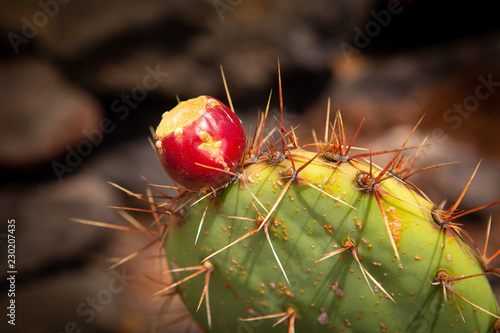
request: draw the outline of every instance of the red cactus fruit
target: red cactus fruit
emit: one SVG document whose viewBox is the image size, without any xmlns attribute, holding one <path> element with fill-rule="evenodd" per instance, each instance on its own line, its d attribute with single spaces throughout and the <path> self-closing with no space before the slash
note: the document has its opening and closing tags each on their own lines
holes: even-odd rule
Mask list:
<svg viewBox="0 0 500 333">
<path fill-rule="evenodd" d="M 182 186 L 192 190 L 216 189 L 228 183 L 237 170 L 245 151 L 245 133 L 240 120 L 231 110 L 215 98 L 207 96 L 200 96 L 180 103 L 170 111 L 164 113 L 161 121 L 156 131 L 155 143 L 162 166 L 173 181 Z"/>
</svg>

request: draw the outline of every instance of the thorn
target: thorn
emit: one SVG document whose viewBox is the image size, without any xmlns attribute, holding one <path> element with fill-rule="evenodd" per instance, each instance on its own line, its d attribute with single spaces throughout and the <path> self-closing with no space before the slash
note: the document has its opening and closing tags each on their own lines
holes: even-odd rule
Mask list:
<svg viewBox="0 0 500 333">
<path fill-rule="evenodd" d="M 279 258 L 275 251 L 269 236 L 269 232 L 268 230 L 269 226 L 269 222 L 262 216 L 253 202 L 251 201 L 252 206 L 258 215 L 258 219 L 253 219 L 245 218 L 234 216 L 229 216 L 228 218 L 238 219 L 243 220 L 247 220 L 259 223 L 259 225 L 248 232 L 236 240 L 227 245 L 208 256 L 201 262 L 204 262 L 219 253 L 259 231 L 263 228 L 268 242 L 271 248 L 273 254 L 287 282 L 291 286 L 290 282 L 283 267 Z"/>
<path fill-rule="evenodd" d="M 485 242 L 483 251 L 482 256 L 484 258 L 486 258 L 487 246 L 488 246 L 489 238 L 491 230 L 492 219 L 492 215 L 491 214 L 488 222 L 488 226 L 487 229 Z M 490 260 L 487 260 L 487 262 L 488 264 Z"/>
<path fill-rule="evenodd" d="M 158 240 L 153 240 L 140 249 L 134 252 L 118 261 L 114 264 L 109 267 L 109 270 L 113 270 L 114 269 L 120 265 L 132 259 L 141 253 L 145 251 L 155 244 L 158 244 Z"/>
<path fill-rule="evenodd" d="M 291 307 L 288 307 L 286 312 L 262 316 L 255 317 L 251 318 L 245 318 L 247 319 L 240 318 L 241 321 L 253 321 L 267 319 L 282 317 L 281 319 L 276 322 L 273 326 L 274 327 L 283 322 L 287 319 L 289 319 L 288 329 L 288 333 L 293 333 L 295 332 L 294 327 L 295 319 L 297 318 L 297 314 L 295 310 Z"/>
<path fill-rule="evenodd" d="M 137 194 L 123 187 L 112 182 L 108 182 L 109 184 L 131 196 L 136 198 L 150 205 L 151 201 L 147 197 L 143 195 Z M 176 210 L 173 211 L 164 207 L 162 206 L 164 205 L 159 205 L 155 204 L 156 208 L 164 211 L 164 213 L 174 215 L 177 210 L 181 208 L 180 207 Z M 192 193 L 194 192 L 184 191 L 186 192 L 173 200 L 169 201 L 168 204 L 173 203 L 177 203 L 178 201 L 183 199 L 188 193 Z M 154 185 L 150 184 L 151 186 L 156 187 L 170 188 L 174 189 L 179 190 L 179 187 L 174 186 L 158 185 Z M 169 196 L 165 196 L 165 198 L 170 198 Z"/>
<path fill-rule="evenodd" d="M 405 148 L 406 145 L 411 137 L 412 136 L 423 119 L 425 115 L 424 113 L 412 130 L 406 139 L 401 147 L 401 149 Z M 400 169 L 399 172 L 403 172 L 404 168 L 405 165 L 408 160 L 408 158 L 403 155 L 399 161 L 398 160 L 397 164 Z M 409 168 L 410 171 L 412 168 L 422 148 L 428 137 L 427 135 L 419 147 L 417 152 Z M 402 150 L 398 150 L 392 160 L 390 161 L 388 165 L 392 168 L 398 159 L 399 156 Z M 398 174 L 398 171 L 394 172 L 394 173 Z"/>
<path fill-rule="evenodd" d="M 145 233 L 155 235 L 159 235 L 158 231 L 133 228 L 125 226 L 116 225 L 102 222 L 95 221 L 83 219 L 74 218 L 70 218 L 71 221 L 74 222 L 90 225 L 95 226 L 102 227 L 119 230 L 137 232 Z"/>
<path fill-rule="evenodd" d="M 492 256 L 488 257 L 487 256 L 487 248 L 489 241 L 490 232 L 491 232 L 492 217 L 491 214 L 488 223 L 488 227 L 487 229 L 485 243 L 482 255 L 478 256 L 478 259 L 482 266 L 485 273 L 489 273 L 494 274 L 498 276 L 500 275 L 500 273 L 499 269 L 494 268 L 490 268 L 488 267 L 492 260 L 493 261 L 500 253 L 500 249 L 495 252 Z"/>
<path fill-rule="evenodd" d="M 216 251 L 201 261 L 201 263 L 203 263 L 209 259 L 223 251 L 250 236 L 256 232 L 260 230 L 259 227 L 255 227 L 255 228 L 245 234 L 236 240 L 227 245 L 220 249 Z"/>
<path fill-rule="evenodd" d="M 272 93 L 272 91 L 271 89 L 266 107 L 266 108 L 262 121 L 259 131 L 260 131 L 259 140 L 256 149 L 256 153 L 258 154 L 260 150 L 262 143 L 263 145 L 262 137 L 264 130 L 265 125 L 266 123 L 269 110 Z M 263 141 L 265 142 L 267 139 Z M 273 132 L 272 130 L 271 133 Z"/>
<path fill-rule="evenodd" d="M 344 153 L 345 156 L 349 156 L 348 155 L 351 149 L 355 139 L 359 133 L 360 130 L 365 120 L 363 117 L 357 130 L 352 138 L 352 139 Z M 345 143 L 345 135 L 342 126 L 342 129 L 343 139 Z"/>
<path fill-rule="evenodd" d="M 383 208 L 381 199 L 378 192 L 374 190 L 374 195 L 380 210 L 382 214 L 382 218 L 383 218 L 386 230 L 387 230 L 391 246 L 398 261 L 401 263 L 401 261 L 398 250 L 393 237 L 389 224 L 387 217 Z"/>
<path fill-rule="evenodd" d="M 370 155 L 370 167 L 369 172 L 363 171 L 358 172 L 355 179 L 356 183 L 361 187 L 354 189 L 358 190 L 362 190 L 368 193 L 373 193 L 374 196 L 382 216 L 386 230 L 388 234 L 391 245 L 395 256 L 401 264 L 401 260 L 390 227 L 389 223 L 382 204 L 382 194 L 387 194 L 387 192 L 380 188 L 381 182 L 387 179 L 382 177 L 388 169 L 389 165 L 375 177 L 373 175 L 373 164 L 371 159 L 372 155 Z"/>
<path fill-rule="evenodd" d="M 285 278 L 289 286 L 291 286 L 291 284 L 282 265 L 280 260 L 278 256 L 275 251 L 269 236 L 268 224 L 264 229 L 265 234 L 274 256 Z"/>
<path fill-rule="evenodd" d="M 221 64 L 220 68 L 222 76 L 224 86 L 228 100 L 230 107 L 234 114 L 235 111 L 233 106 L 232 101 L 228 88 L 226 80 L 223 69 L 222 65 Z"/>
<path fill-rule="evenodd" d="M 343 201 L 329 193 L 326 192 L 316 186 L 312 184 L 306 180 L 300 177 L 298 177 L 299 181 L 303 182 L 308 186 L 312 188 L 321 192 L 322 193 L 338 202 L 343 204 L 354 210 L 358 210 L 357 208 Z"/>
<path fill-rule="evenodd" d="M 432 285 L 440 285 L 443 291 L 444 302 L 447 303 L 447 299 L 446 290 L 452 293 L 455 303 L 464 323 L 465 319 L 463 316 L 456 298 L 457 297 L 463 301 L 485 313 L 500 320 L 500 316 L 494 314 L 480 307 L 469 301 L 462 296 L 453 288 L 452 284 L 453 282 L 470 278 L 484 275 L 485 273 L 478 274 L 456 278 L 452 278 L 449 273 L 443 270 L 439 270 L 436 274 L 436 278 L 434 282 L 431 282 Z"/>
<path fill-rule="evenodd" d="M 480 160 L 477 165 L 473 173 L 466 186 L 459 197 L 455 203 L 448 211 L 448 212 L 451 216 L 455 211 L 465 195 L 478 169 L 481 162 L 481 160 Z"/>
<path fill-rule="evenodd" d="M 325 135 L 324 142 L 326 143 L 329 141 L 328 136 L 330 121 L 330 98 L 329 96 L 327 103 L 327 116 L 325 126 Z"/>
<path fill-rule="evenodd" d="M 283 104 L 282 82 L 281 77 L 280 62 L 278 57 L 278 69 L 279 89 L 279 98 L 280 108 L 281 120 L 280 125 L 282 137 L 286 131 L 285 132 L 284 125 Z M 282 141 L 282 149 L 284 153 L 286 145 L 286 144 L 283 138 Z"/>
<path fill-rule="evenodd" d="M 289 188 L 294 180 L 294 178 L 290 178 L 283 188 L 280 194 L 268 213 L 264 219 L 259 229 L 260 230 L 269 219 L 270 217 L 274 212 L 279 204 L 282 200 L 286 192 Z"/>
<path fill-rule="evenodd" d="M 349 236 L 343 241 L 343 248 L 330 252 L 326 254 L 322 255 L 322 259 L 315 261 L 316 263 L 346 251 L 349 251 L 352 255 L 360 268 L 365 279 L 372 293 L 374 293 L 373 289 L 369 283 L 368 278 L 381 290 L 382 290 L 385 295 L 395 303 L 396 303 L 392 297 L 389 294 L 375 278 L 364 268 L 359 259 L 357 253 L 358 250 L 356 244 L 351 240 Z"/>
<path fill-rule="evenodd" d="M 363 118 L 348 147 L 347 145 L 346 138 L 342 118 L 340 111 L 337 111 L 334 122 L 332 134 L 330 139 L 328 139 L 329 112 L 329 103 L 328 105 L 327 122 L 325 132 L 325 142 L 324 147 L 322 150 L 325 158 L 331 161 L 336 162 L 345 163 L 351 160 L 348 156 L 353 144 L 356 137 L 358 135 L 365 118 Z"/>
<path fill-rule="evenodd" d="M 203 265 L 174 269 L 167 271 L 171 273 L 176 272 L 191 271 L 195 270 L 197 271 L 188 276 L 172 284 L 167 287 L 160 290 L 153 295 L 156 296 L 166 292 L 195 277 L 205 272 L 205 282 L 203 291 L 201 295 L 197 310 L 198 311 L 203 300 L 205 298 L 206 302 L 207 314 L 207 319 L 210 330 L 211 328 L 211 315 L 209 301 L 209 297 L 208 288 L 210 280 L 210 275 L 213 273 L 214 269 L 213 265 L 209 262 L 204 262 Z"/>
<path fill-rule="evenodd" d="M 207 204 L 204 210 L 204 212 L 200 221 L 200 223 L 197 232 L 194 245 L 195 244 L 196 246 L 203 224 L 204 220 L 206 216 L 206 214 L 211 202 L 211 199 Z"/>
<path fill-rule="evenodd" d="M 443 210 L 444 203 L 440 206 L 434 205 L 431 211 L 431 215 L 435 223 L 457 240 L 465 253 L 467 254 L 470 260 L 472 260 L 468 252 L 459 240 L 464 241 L 463 234 L 471 244 L 473 248 L 472 250 L 475 257 L 477 258 L 481 256 L 480 250 L 478 248 L 473 239 L 466 231 L 453 221 L 463 216 L 492 206 L 500 203 L 500 199 L 488 204 L 462 212 L 457 212 L 458 205 L 460 204 L 468 189 L 476 173 L 481 162 L 481 160 L 477 165 L 472 175 L 461 194 L 454 204 L 450 208 Z"/>
<path fill-rule="evenodd" d="M 259 112 L 258 114 L 257 121 L 255 125 L 255 132 L 253 136 L 253 140 L 251 142 L 247 138 L 248 142 L 246 150 L 246 156 L 245 165 L 253 164 L 257 162 L 261 152 L 260 152 L 262 145 L 266 140 L 262 141 L 262 137 L 264 132 L 265 126 L 267 119 L 270 103 L 272 94 L 272 90 L 271 90 L 265 112 L 263 113 Z M 270 134 L 275 131 L 273 130 Z"/>
<path fill-rule="evenodd" d="M 297 180 L 298 178 L 298 174 L 314 160 L 320 153 L 318 152 L 314 157 L 310 159 L 305 163 L 298 169 L 293 168 L 292 167 L 293 173 L 283 188 L 274 204 L 271 209 L 266 216 L 259 229 L 260 230 L 264 224 L 268 221 L 270 217 L 274 212 L 279 204 L 282 200 L 286 192 L 289 188 L 291 186 L 292 182 Z M 293 159 L 291 155 L 289 155 L 291 160 L 292 164 L 294 164 Z"/>
</svg>

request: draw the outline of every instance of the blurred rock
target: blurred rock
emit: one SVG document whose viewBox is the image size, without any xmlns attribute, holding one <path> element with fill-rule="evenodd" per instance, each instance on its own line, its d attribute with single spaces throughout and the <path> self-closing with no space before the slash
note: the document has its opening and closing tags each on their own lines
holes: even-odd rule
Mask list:
<svg viewBox="0 0 500 333">
<path fill-rule="evenodd" d="M 111 149 L 97 153 L 96 158 L 84 169 L 92 172 L 98 179 L 115 183 L 137 193 L 144 193 L 149 183 L 161 185 L 172 185 L 172 183 L 162 167 L 155 152 L 146 137 L 122 144 L 116 146 Z M 135 198 L 131 204 L 137 204 L 139 203 Z M 119 190 L 111 188 L 115 193 Z M 163 191 L 170 192 L 167 190 L 163 189 Z"/>
<path fill-rule="evenodd" d="M 79 58 L 91 48 L 98 44 L 105 43 L 106 39 L 129 30 L 149 24 L 162 18 L 163 14 L 173 6 L 167 2 L 154 0 L 136 1 L 131 0 L 123 1 L 115 0 L 103 2 L 98 0 L 80 1 L 51 1 L 26 0 L 15 3 L 6 3 L 1 7 L 8 8 L 0 13 L 0 17 L 5 29 L 37 42 L 44 52 L 60 58 Z M 28 31 L 31 24 L 33 37 L 23 32 Z M 22 53 L 24 44 L 20 44 L 19 49 Z"/>
<path fill-rule="evenodd" d="M 120 205 L 119 192 L 115 191 L 104 180 L 91 175 L 82 173 L 76 176 L 68 177 L 61 183 L 43 183 L 36 186 L 22 187 L 14 184 L 4 186 L 0 194 L 0 209 L 5 217 L 16 219 L 16 264 L 21 275 L 26 273 L 25 278 L 33 278 L 37 271 L 42 272 L 46 269 L 55 270 L 54 264 L 63 265 L 81 260 L 88 260 L 94 251 L 103 246 L 112 233 L 109 229 L 92 226 L 84 225 L 70 221 L 71 218 L 76 218 L 100 221 L 110 223 L 121 222 L 118 215 L 105 205 Z M 0 260 L 5 261 L 6 257 Z"/>
<path fill-rule="evenodd" d="M 500 53 L 500 33 L 485 33 L 485 34 L 404 52 L 396 53 L 386 57 L 371 57 L 361 54 L 348 58 L 337 56 L 332 59 L 334 77 L 320 105 L 313 111 L 322 113 L 324 119 L 327 97 L 332 97 L 332 109 L 340 108 L 344 113 L 345 121 L 351 123 L 351 118 L 356 118 L 352 123 L 356 127 L 362 117 L 366 117 L 368 121 L 364 124 L 365 132 L 376 131 L 403 123 L 414 125 L 425 112 L 426 116 L 422 125 L 426 126 L 428 120 L 443 122 L 443 112 L 455 103 L 462 103 L 467 96 L 473 94 L 480 75 L 486 78 L 490 74 L 500 82 L 500 68 L 497 60 Z M 494 93 L 481 106 L 477 113 L 491 114 L 491 106 L 497 105 L 498 94 Z M 489 48 L 480 47 L 488 42 Z"/>
<path fill-rule="evenodd" d="M 0 60 L 0 116 L 0 165 L 12 168 L 25 168 L 53 160 L 63 152 L 67 146 L 71 146 L 86 138 L 84 134 L 98 127 L 102 111 L 96 100 L 82 90 L 67 82 L 55 68 L 46 62 L 35 59 L 21 59 L 17 60 Z"/>
<path fill-rule="evenodd" d="M 52 275 L 29 284 L 17 285 L 16 296 L 16 326 L 4 325 L 4 332 L 22 332 L 26 333 L 49 332 L 79 332 L 89 332 L 102 333 L 115 332 L 134 333 L 142 330 L 130 330 L 133 314 L 127 311 L 126 300 L 130 291 L 130 285 L 136 277 L 126 270 L 117 269 L 113 272 L 108 272 L 104 266 L 95 266 L 76 271 L 70 271 L 56 272 Z M 0 295 L 0 301 L 5 304 L 6 294 Z M 124 275 L 123 281 L 117 279 L 116 275 Z"/>
<path fill-rule="evenodd" d="M 351 34 L 353 26 L 363 21 L 371 3 L 365 0 L 331 2 L 324 0 L 305 4 L 299 0 L 289 1 L 282 0 L 271 3 L 264 1 L 171 1 L 167 2 L 155 0 L 141 1 L 111 1 L 105 3 L 94 1 L 72 1 L 59 7 L 57 13 L 48 19 L 28 43 L 34 43 L 45 53 L 62 62 L 68 69 L 72 77 L 77 77 L 85 86 L 104 95 L 131 90 L 142 83 L 146 66 L 159 67 L 171 75 L 154 90 L 171 98 L 177 95 L 184 99 L 204 94 L 224 95 L 219 69 L 220 64 L 225 68 L 233 96 L 241 101 L 251 101 L 250 94 L 260 90 L 269 91 L 270 82 L 276 82 L 278 57 L 288 76 L 296 71 L 309 72 L 309 77 L 328 74 L 329 58 L 342 39 Z M 28 5 L 10 7 L 9 11 L 3 13 L 5 30 L 22 34 L 23 16 L 29 20 L 38 12 L 43 11 L 37 1 L 28 1 Z M 21 53 L 24 45 L 18 45 Z M 80 66 L 71 66 L 78 61 Z"/>
</svg>

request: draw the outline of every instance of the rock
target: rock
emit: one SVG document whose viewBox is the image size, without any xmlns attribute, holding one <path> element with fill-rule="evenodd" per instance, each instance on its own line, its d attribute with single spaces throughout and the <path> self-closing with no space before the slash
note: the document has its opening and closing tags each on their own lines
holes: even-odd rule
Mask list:
<svg viewBox="0 0 500 333">
<path fill-rule="evenodd" d="M 173 7 L 169 3 L 155 0 L 135 1 L 122 1 L 116 0 L 104 2 L 95 0 L 85 1 L 47 1 L 29 0 L 22 3 L 9 4 L 8 9 L 0 13 L 0 19 L 3 23 L 5 29 L 27 39 L 27 43 L 37 43 L 44 52 L 63 59 L 74 59 L 79 57 L 97 44 L 104 43 L 108 38 L 142 26 L 160 20 L 166 11 Z M 23 54 L 27 45 L 21 44 L 17 45 L 18 53 Z"/>
<path fill-rule="evenodd" d="M 281 0 L 271 4 L 261 1 L 231 1 L 223 0 L 200 2 L 182 0 L 165 2 L 154 0 L 143 1 L 139 4 L 133 1 L 112 1 L 105 3 L 93 0 L 84 3 L 72 2 L 59 6 L 57 14 L 50 18 L 28 42 L 36 44 L 39 49 L 64 63 L 73 77 L 77 77 L 86 86 L 102 95 L 111 96 L 130 91 L 143 83 L 147 65 L 153 68 L 157 66 L 171 75 L 156 87 L 153 92 L 172 98 L 178 95 L 183 99 L 205 94 L 219 96 L 225 96 L 219 70 L 221 64 L 225 69 L 235 101 L 252 102 L 251 94 L 262 91 L 267 95 L 271 83 L 276 84 L 278 57 L 289 78 L 302 81 L 313 76 L 307 83 L 313 83 L 328 76 L 329 59 L 341 40 L 352 33 L 352 26 L 359 24 L 363 21 L 371 2 L 365 0 L 332 2 L 324 0 L 305 5 L 298 0 L 288 1 Z M 22 33 L 23 21 L 18 18 L 25 17 L 30 20 L 36 12 L 43 11 L 37 1 L 31 1 L 29 7 L 13 6 L 8 13 L 0 14 L 6 16 L 6 30 Z M 317 89 L 311 89 L 310 93 L 317 93 Z M 24 45 L 20 45 L 21 53 Z"/>
<path fill-rule="evenodd" d="M 20 272 L 26 273 L 40 271 L 49 268 L 56 271 L 57 266 L 89 259 L 94 251 L 103 246 L 112 233 L 109 229 L 85 225 L 70 221 L 71 218 L 76 218 L 100 221 L 111 223 L 122 222 L 119 216 L 105 205 L 115 205 L 120 206 L 119 192 L 114 190 L 104 180 L 87 173 L 83 173 L 76 176 L 68 177 L 61 183 L 42 183 L 28 187 L 17 184 L 8 184 L 3 187 L 0 196 L 1 211 L 5 213 L 6 218 L 16 219 L 16 264 Z"/>
<path fill-rule="evenodd" d="M 98 333 L 111 332 L 131 332 L 143 331 L 142 329 L 132 330 L 132 327 L 138 328 L 136 323 L 131 322 L 136 314 L 129 312 L 125 302 L 127 298 L 134 275 L 120 269 L 110 272 L 104 266 L 96 266 L 78 270 L 53 272 L 50 276 L 44 276 L 29 284 L 21 284 L 17 280 L 15 303 L 16 301 L 16 319 L 14 329 L 6 332 L 79 332 L 94 332 Z M 130 281 L 125 278 L 123 283 L 115 276 L 124 274 Z M 6 293 L 0 296 L 0 300 L 6 305 Z M 3 327 L 8 329 L 8 325 L 4 323 Z M 17 275 L 18 279 L 22 272 Z"/>
<path fill-rule="evenodd" d="M 53 160 L 61 154 L 67 146 L 71 146 L 86 138 L 85 134 L 99 127 L 99 123 L 102 112 L 100 107 L 96 100 L 81 89 L 69 84 L 55 68 L 46 62 L 35 59 L 21 59 L 17 60 L 6 60 L 0 61 L 0 103 L 2 107 L 0 111 L 0 165 L 11 169 L 28 168 Z"/>
</svg>

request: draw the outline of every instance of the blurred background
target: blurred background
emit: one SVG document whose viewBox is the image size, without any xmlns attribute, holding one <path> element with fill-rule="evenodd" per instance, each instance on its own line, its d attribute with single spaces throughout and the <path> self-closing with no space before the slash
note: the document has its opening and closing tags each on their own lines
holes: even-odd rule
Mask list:
<svg viewBox="0 0 500 333">
<path fill-rule="evenodd" d="M 418 120 L 425 115 L 410 144 L 420 144 L 427 134 L 429 145 L 423 149 L 416 168 L 457 160 L 461 163 L 419 174 L 412 179 L 435 202 L 455 202 L 481 158 L 481 166 L 460 208 L 466 210 L 500 199 L 500 21 L 491 1 L 402 0 L 398 1 L 338 0 L 334 1 L 262 0 L 119 0 L 32 0 L 12 1 L 0 0 L 0 245 L 1 309 L 7 307 L 7 220 L 16 219 L 16 327 L 6 325 L 5 315 L 0 324 L 2 332 L 145 332 L 155 326 L 160 333 L 196 330 L 175 300 L 159 323 L 155 319 L 165 300 L 151 296 L 168 279 L 159 273 L 164 268 L 154 250 L 123 266 L 109 271 L 110 262 L 141 249 L 151 240 L 143 235 L 78 224 L 70 221 L 71 217 L 126 225 L 122 216 L 106 206 L 137 206 L 139 202 L 107 184 L 110 180 L 138 193 L 145 193 L 146 183 L 141 176 L 156 184 L 170 184 L 148 142 L 151 127 L 156 127 L 163 113 L 176 105 L 176 95 L 182 100 L 209 94 L 227 103 L 220 72 L 223 67 L 235 108 L 248 130 L 253 126 L 258 110 L 264 110 L 272 89 L 271 114 L 279 115 L 277 62 L 281 64 L 286 126 L 301 124 L 297 130 L 302 144 L 312 141 L 312 128 L 322 138 L 328 97 L 333 111 L 341 109 L 349 139 L 354 133 L 363 117 L 367 118 L 354 145 L 371 147 L 373 151 L 400 147 Z M 483 248 L 488 218 L 494 214 L 488 255 L 500 248 L 500 212 L 494 207 L 473 213 L 459 220 Z M 152 217 L 134 214 L 135 218 L 150 222 Z M 500 290 L 498 280 L 491 280 L 496 291 Z M 383 165 L 384 157 L 375 161 Z"/>
</svg>

